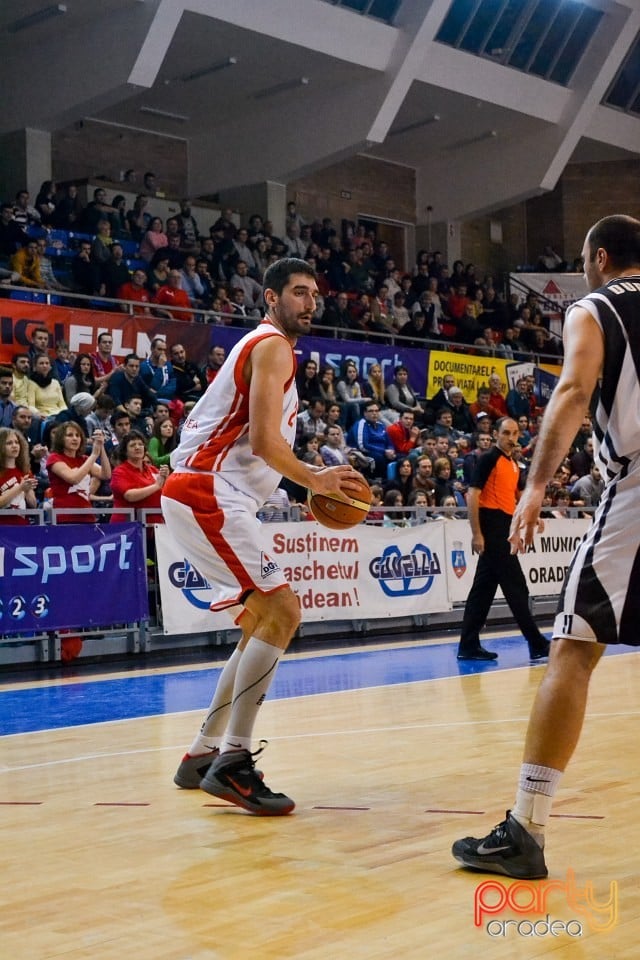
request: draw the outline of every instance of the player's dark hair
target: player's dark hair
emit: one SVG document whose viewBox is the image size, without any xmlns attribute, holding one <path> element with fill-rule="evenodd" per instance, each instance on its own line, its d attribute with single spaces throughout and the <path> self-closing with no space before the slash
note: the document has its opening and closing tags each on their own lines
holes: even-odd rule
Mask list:
<svg viewBox="0 0 640 960">
<path fill-rule="evenodd" d="M 317 280 L 317 275 L 315 269 L 307 262 L 298 258 L 283 258 L 276 261 L 267 268 L 264 274 L 263 281 L 263 290 L 270 289 L 280 297 L 291 276 L 297 274 L 303 274 Z"/>
<path fill-rule="evenodd" d="M 601 219 L 590 229 L 587 239 L 591 261 L 593 260 L 598 248 L 603 248 L 607 253 L 613 268 L 618 269 L 625 269 L 637 266 L 640 262 L 640 221 L 625 215 L 613 215 Z"/>
</svg>

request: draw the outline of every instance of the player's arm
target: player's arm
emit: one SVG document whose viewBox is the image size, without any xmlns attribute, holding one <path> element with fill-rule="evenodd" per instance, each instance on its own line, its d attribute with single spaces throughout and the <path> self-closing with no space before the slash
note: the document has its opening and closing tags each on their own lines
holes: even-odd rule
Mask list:
<svg viewBox="0 0 640 960">
<path fill-rule="evenodd" d="M 350 466 L 339 466 L 315 470 L 297 458 L 281 433 L 281 401 L 286 383 L 293 376 L 291 350 L 287 342 L 279 337 L 268 337 L 256 344 L 252 350 L 244 372 L 249 384 L 249 439 L 253 453 L 261 458 L 272 468 L 295 483 L 311 489 L 315 492 L 331 493 L 341 489 L 348 493 L 350 481 L 360 477 Z"/>
<path fill-rule="evenodd" d="M 539 513 L 546 486 L 559 466 L 579 428 L 601 374 L 604 358 L 604 338 L 601 328 L 585 308 L 575 308 L 568 314 L 563 335 L 565 354 L 561 375 L 546 407 L 526 485 L 514 515 L 509 538 L 513 552 L 524 549 L 531 543 L 539 521 Z"/>
</svg>

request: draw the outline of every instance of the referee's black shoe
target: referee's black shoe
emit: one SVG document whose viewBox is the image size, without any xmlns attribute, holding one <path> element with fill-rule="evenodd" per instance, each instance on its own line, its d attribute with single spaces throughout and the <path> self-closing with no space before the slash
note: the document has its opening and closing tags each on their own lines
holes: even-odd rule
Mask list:
<svg viewBox="0 0 640 960">
<path fill-rule="evenodd" d="M 492 651 L 487 650 L 480 646 L 469 651 L 466 651 L 459 649 L 457 655 L 457 660 L 489 661 L 497 660 L 498 654 Z"/>
<path fill-rule="evenodd" d="M 550 642 L 545 640 L 545 643 L 529 647 L 530 653 L 529 658 L 531 662 L 536 662 L 548 658 L 550 651 Z"/>
</svg>

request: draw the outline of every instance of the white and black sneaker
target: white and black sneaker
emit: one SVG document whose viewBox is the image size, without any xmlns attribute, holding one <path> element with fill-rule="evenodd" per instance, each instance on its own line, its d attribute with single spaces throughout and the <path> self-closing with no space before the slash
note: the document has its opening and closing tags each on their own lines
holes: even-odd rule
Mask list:
<svg viewBox="0 0 640 960">
<path fill-rule="evenodd" d="M 456 841 L 452 847 L 452 854 L 457 861 L 466 867 L 479 871 L 499 874 L 519 879 L 535 879 L 547 877 L 548 873 L 543 851 L 532 835 L 507 811 L 506 819 L 495 827 L 488 836 L 481 839 L 469 837 Z"/>
</svg>

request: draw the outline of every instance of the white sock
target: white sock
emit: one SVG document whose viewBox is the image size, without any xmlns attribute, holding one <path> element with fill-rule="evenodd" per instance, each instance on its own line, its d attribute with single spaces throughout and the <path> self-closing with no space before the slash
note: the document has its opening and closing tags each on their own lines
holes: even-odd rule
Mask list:
<svg viewBox="0 0 640 960">
<path fill-rule="evenodd" d="M 220 749 L 221 753 L 232 750 L 250 749 L 253 729 L 259 708 L 264 700 L 276 672 L 279 661 L 284 650 L 251 636 L 244 650 L 236 673 L 230 719 Z"/>
<path fill-rule="evenodd" d="M 544 845 L 544 830 L 549 818 L 554 797 L 560 782 L 563 772 L 555 769 L 532 764 L 522 764 L 521 768 L 515 805 L 511 812 L 512 816 L 534 837 L 542 848 Z"/>
<path fill-rule="evenodd" d="M 234 683 L 242 652 L 237 645 L 233 652 L 227 661 L 218 680 L 212 700 L 200 730 L 188 751 L 189 755 L 195 756 L 212 751 L 220 746 L 231 710 Z"/>
</svg>

